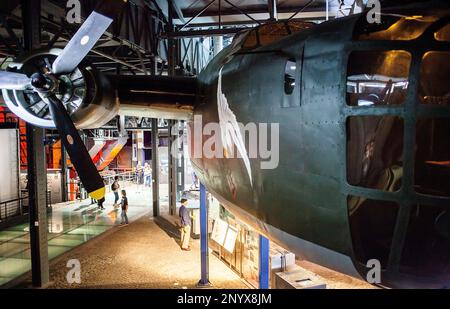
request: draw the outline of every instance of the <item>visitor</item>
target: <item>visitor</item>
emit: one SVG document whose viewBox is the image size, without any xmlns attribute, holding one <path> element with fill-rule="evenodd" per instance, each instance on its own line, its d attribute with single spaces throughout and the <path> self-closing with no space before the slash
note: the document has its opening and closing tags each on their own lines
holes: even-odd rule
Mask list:
<svg viewBox="0 0 450 309">
<path fill-rule="evenodd" d="M 198 189 L 199 185 L 199 180 L 195 172 L 193 170 L 191 174 L 192 179 L 191 190 L 196 189 Z"/>
<path fill-rule="evenodd" d="M 145 163 L 144 168 L 145 186 L 151 186 L 152 176 L 152 170 L 149 164 L 147 163 Z"/>
<path fill-rule="evenodd" d="M 115 197 L 114 206 L 115 208 L 118 204 L 119 198 L 119 191 L 120 187 L 119 182 L 119 177 L 115 175 L 113 184 L 111 185 L 111 189 L 113 192 Z"/>
<path fill-rule="evenodd" d="M 141 161 L 138 161 L 136 168 L 136 181 L 138 185 L 139 185 L 143 184 L 143 178 L 144 173 L 142 163 L 141 165 Z"/>
<path fill-rule="evenodd" d="M 128 219 L 127 213 L 128 209 L 128 200 L 126 196 L 126 192 L 127 191 L 123 190 L 120 192 L 122 193 L 121 206 L 121 225 L 126 224 L 127 226 L 129 222 Z"/>
<path fill-rule="evenodd" d="M 180 240 L 181 248 L 182 250 L 189 251 L 191 250 L 190 245 L 191 223 L 191 217 L 187 208 L 187 204 L 188 200 L 184 198 L 183 197 L 180 201 L 181 205 L 179 212 L 180 219 L 181 223 L 181 242 Z"/>
<path fill-rule="evenodd" d="M 102 199 L 97 200 L 97 204 L 99 209 L 103 210 L 105 209 L 103 205 L 103 204 L 105 201 L 105 197 L 100 198 Z"/>
</svg>

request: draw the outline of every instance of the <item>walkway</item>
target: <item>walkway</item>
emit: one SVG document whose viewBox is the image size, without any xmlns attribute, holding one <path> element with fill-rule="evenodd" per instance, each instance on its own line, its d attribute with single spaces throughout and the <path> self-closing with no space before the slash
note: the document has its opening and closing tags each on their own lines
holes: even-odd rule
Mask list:
<svg viewBox="0 0 450 309">
<path fill-rule="evenodd" d="M 48 254 L 50 260 L 86 242 L 112 228 L 120 222 L 120 212 L 112 207 L 113 201 L 112 192 L 106 196 L 105 210 L 98 210 L 96 205 L 90 205 L 90 200 L 75 203 L 71 202 L 55 205 L 48 218 Z M 28 222 L 0 231 L 0 286 L 27 273 L 31 268 L 29 229 Z M 127 190 L 129 199 L 129 218 L 133 220 L 152 211 L 151 189 L 143 186 L 129 185 L 125 189 Z M 161 185 L 160 194 L 165 197 L 168 185 Z M 162 198 L 161 205 L 161 212 L 167 207 L 167 198 Z"/>
<path fill-rule="evenodd" d="M 50 267 L 51 288 L 173 288 L 177 289 L 186 288 L 194 288 L 200 277 L 200 257 L 199 240 L 191 240 L 192 251 L 182 251 L 179 246 L 179 230 L 169 221 L 173 220 L 160 217 L 154 220 L 149 214 L 126 226 L 116 227 L 110 232 L 93 240 L 86 244 L 71 251 L 58 258 Z M 234 289 L 247 287 L 235 273 L 214 256 L 210 254 L 210 278 L 214 288 L 225 288 Z M 68 269 L 65 264 L 71 259 L 78 259 L 81 264 L 81 284 L 68 284 L 66 277 Z"/>
</svg>

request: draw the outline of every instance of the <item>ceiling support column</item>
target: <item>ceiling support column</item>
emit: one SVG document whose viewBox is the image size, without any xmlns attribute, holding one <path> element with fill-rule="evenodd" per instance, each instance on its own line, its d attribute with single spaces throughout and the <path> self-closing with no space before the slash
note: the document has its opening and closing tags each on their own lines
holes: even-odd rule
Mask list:
<svg viewBox="0 0 450 309">
<path fill-rule="evenodd" d="M 159 186 L 160 186 L 159 175 L 160 168 L 159 163 L 159 148 L 158 123 L 158 119 L 152 118 L 151 144 L 152 164 L 152 188 L 153 210 L 153 217 L 156 217 L 160 215 Z"/>
<path fill-rule="evenodd" d="M 29 212 L 30 241 L 32 274 L 32 282 L 33 286 L 40 287 L 45 286 L 49 281 L 48 247 L 47 232 L 47 180 L 44 141 L 45 133 L 44 129 L 31 126 L 27 123 L 27 154 L 28 176 Z M 41 31 L 40 22 L 41 0 L 22 0 L 22 14 L 24 33 L 24 44 L 25 50 L 29 51 L 41 48 L 41 41 L 40 37 Z"/>
</svg>

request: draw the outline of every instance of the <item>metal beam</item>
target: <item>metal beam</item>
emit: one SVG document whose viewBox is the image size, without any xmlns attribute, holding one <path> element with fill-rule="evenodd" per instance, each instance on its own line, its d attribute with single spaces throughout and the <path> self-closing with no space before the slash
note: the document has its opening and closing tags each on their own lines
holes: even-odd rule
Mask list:
<svg viewBox="0 0 450 309">
<path fill-rule="evenodd" d="M 307 4 L 295 12 L 288 20 L 291 20 L 292 19 L 300 13 L 302 12 L 312 4 L 315 0 L 310 0 Z M 326 13 L 326 18 L 328 18 L 328 13 Z"/>
<path fill-rule="evenodd" d="M 32 282 L 33 286 L 40 287 L 45 286 L 49 281 L 48 245 L 47 234 L 47 182 L 45 154 L 43 141 L 45 136 L 44 129 L 35 127 L 27 124 L 27 155 L 28 173 L 29 217 L 30 243 L 32 274 Z M 37 49 L 41 47 L 41 31 L 40 14 L 35 13 L 41 11 L 41 0 L 22 0 L 22 14 L 24 33 L 24 46 L 25 50 L 29 51 Z"/>
<path fill-rule="evenodd" d="M 49 281 L 48 247 L 47 230 L 47 196 L 46 162 L 43 142 L 44 136 L 44 130 L 27 124 L 27 153 L 28 175 L 29 214 L 30 246 L 31 253 L 32 283 L 34 287 L 41 287 L 46 285 Z"/>
<path fill-rule="evenodd" d="M 246 30 L 250 28 L 227 28 L 225 29 L 221 29 L 203 30 L 181 31 L 177 32 L 165 33 L 161 35 L 161 38 L 181 38 L 198 37 L 202 37 L 221 36 L 229 34 L 234 34 L 242 30 Z"/>
<path fill-rule="evenodd" d="M 246 14 L 251 14 L 254 18 L 254 15 L 264 14 L 269 15 L 269 13 L 267 5 L 261 5 L 256 7 L 248 7 L 244 9 Z M 278 14 L 292 14 L 296 11 L 301 9 L 305 6 L 297 4 L 292 6 L 277 6 L 277 10 Z M 222 17 L 233 15 L 236 15 L 237 10 L 230 6 L 226 7 L 222 4 L 221 13 Z M 206 13 L 201 14 L 200 18 L 213 17 L 218 18 L 218 9 L 205 12 Z M 321 12 L 325 13 L 324 7 L 314 6 L 307 10 L 308 13 L 317 13 Z M 198 12 L 184 10 L 184 16 L 190 18 L 196 15 Z M 267 4 L 269 0 L 265 0 Z M 223 3 L 226 0 L 222 0 Z"/>
<path fill-rule="evenodd" d="M 61 141 L 61 188 L 62 202 L 66 202 L 68 200 L 67 189 L 67 185 L 68 181 L 67 176 L 67 155 L 64 147 Z"/>
<path fill-rule="evenodd" d="M 158 123 L 158 119 L 154 118 L 152 120 L 151 142 L 152 150 L 152 187 L 153 209 L 153 216 L 156 217 L 160 215 L 159 194 L 159 148 Z"/>
<path fill-rule="evenodd" d="M 260 235 L 259 238 L 259 288 L 262 289 L 268 289 L 269 287 L 269 240 L 262 235 Z"/>
<path fill-rule="evenodd" d="M 257 25 L 253 21 L 249 20 L 243 20 L 241 21 L 225 21 L 227 22 L 222 21 L 222 28 L 225 26 L 232 27 L 243 26 L 247 26 L 247 28 L 240 27 L 242 28 L 240 29 L 249 29 Z M 192 30 L 208 27 L 217 27 L 218 29 L 219 25 L 218 22 L 204 22 L 206 23 L 201 23 L 192 25 L 187 27 L 185 31 L 188 31 L 188 29 L 194 29 Z M 325 20 L 325 13 L 324 16 L 310 17 L 293 18 L 291 21 L 320 21 Z M 267 20 L 262 19 L 258 19 L 259 21 L 263 23 L 267 21 Z M 287 18 L 285 19 L 279 19 L 278 21 L 282 22 L 283 21 L 288 21 Z M 287 16 L 290 17 L 291 15 Z"/>
<path fill-rule="evenodd" d="M 174 37 L 170 37 L 169 39 L 168 37 L 168 75 L 170 76 L 174 76 L 175 74 L 175 68 L 177 64 L 178 53 L 178 49 L 176 40 Z M 174 30 L 174 23 L 173 25 L 174 12 L 172 4 L 173 0 L 168 0 L 168 24 L 166 30 L 166 31 L 171 32 L 175 31 Z"/>
<path fill-rule="evenodd" d="M 208 207 L 207 202 L 206 189 L 204 185 L 200 182 L 200 233 L 201 267 L 201 278 L 197 285 L 199 287 L 208 287 L 211 285 L 209 281 L 209 263 L 208 240 Z"/>
<path fill-rule="evenodd" d="M 178 30 L 180 30 L 184 29 L 187 26 L 194 20 L 205 12 L 216 0 L 212 0 L 201 10 L 187 22 Z M 170 4 L 169 6 L 169 13 L 170 11 Z M 170 20 L 170 17 L 169 18 Z"/>
<path fill-rule="evenodd" d="M 184 121 L 178 121 L 177 123 L 178 137 L 178 152 L 179 156 L 177 162 L 178 162 L 177 167 L 177 192 L 178 194 L 177 199 L 181 198 L 181 195 L 185 188 L 185 170 L 184 143 Z"/>
<path fill-rule="evenodd" d="M 278 20 L 277 4 L 277 0 L 268 0 L 269 19 L 269 20 L 274 21 Z"/>
<path fill-rule="evenodd" d="M 90 50 L 94 53 L 111 60 L 127 67 L 133 69 L 142 73 L 144 73 L 146 72 L 142 69 L 136 66 L 130 64 L 126 62 L 112 56 L 106 54 L 98 50 L 94 49 Z"/>
<path fill-rule="evenodd" d="M 177 188 L 177 167 L 178 147 L 177 142 L 178 128 L 175 120 L 168 120 L 169 130 L 169 145 L 168 149 L 169 153 L 168 159 L 169 196 L 169 209 L 170 215 L 176 215 Z"/>
<path fill-rule="evenodd" d="M 260 24 L 262 23 L 258 21 L 246 12 L 239 8 L 239 7 L 232 3 L 228 0 L 224 0 L 226 3 L 230 5 L 234 8 L 240 13 L 246 16 L 250 19 L 254 21 L 256 23 Z"/>
<path fill-rule="evenodd" d="M 324 10 L 320 11 L 310 11 L 306 10 L 296 14 L 294 18 L 289 19 L 296 11 L 291 11 L 288 13 L 282 13 L 278 10 L 278 21 L 296 20 L 307 21 L 325 21 L 326 17 L 326 13 Z M 257 25 L 257 23 L 249 19 L 244 16 L 239 14 L 227 15 L 221 14 L 221 21 L 222 27 L 227 26 L 250 25 Z M 210 27 L 219 27 L 219 19 L 218 15 L 214 15 L 209 17 L 203 16 L 198 17 L 196 21 L 187 26 L 184 30 L 195 28 Z M 258 13 L 252 14 L 253 18 L 262 23 L 266 23 L 270 13 L 266 12 L 267 13 Z M 330 18 L 334 18 L 336 15 L 332 10 L 329 14 Z M 179 24 L 175 19 L 175 24 L 179 25 Z"/>
<path fill-rule="evenodd" d="M 185 21 L 182 10 L 180 8 L 176 1 L 172 1 L 171 4 L 172 6 L 174 11 L 178 17 L 182 22 L 186 22 Z"/>
</svg>

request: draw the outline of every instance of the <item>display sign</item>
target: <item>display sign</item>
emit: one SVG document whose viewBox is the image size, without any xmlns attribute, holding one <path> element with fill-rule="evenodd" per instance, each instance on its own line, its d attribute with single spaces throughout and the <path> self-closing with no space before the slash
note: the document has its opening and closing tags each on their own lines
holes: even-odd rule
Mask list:
<svg viewBox="0 0 450 309">
<path fill-rule="evenodd" d="M 235 245 L 236 240 L 238 235 L 238 228 L 231 226 L 225 221 L 217 218 L 214 223 L 213 231 L 212 232 L 211 239 L 215 241 L 227 251 L 233 253 Z"/>
<path fill-rule="evenodd" d="M 211 198 L 209 202 L 209 210 L 208 208 L 209 217 L 214 220 L 218 219 L 220 215 L 220 204 L 217 199 L 215 199 L 211 194 Z"/>
<path fill-rule="evenodd" d="M 224 245 L 223 246 L 229 253 L 233 253 L 236 241 L 238 234 L 238 229 L 232 226 L 228 226 L 227 233 L 225 239 Z"/>
<path fill-rule="evenodd" d="M 228 223 L 218 218 L 218 219 L 215 220 L 213 230 L 211 235 L 211 239 L 218 243 L 221 247 L 222 246 L 224 245 L 227 232 L 228 228 Z"/>
</svg>

